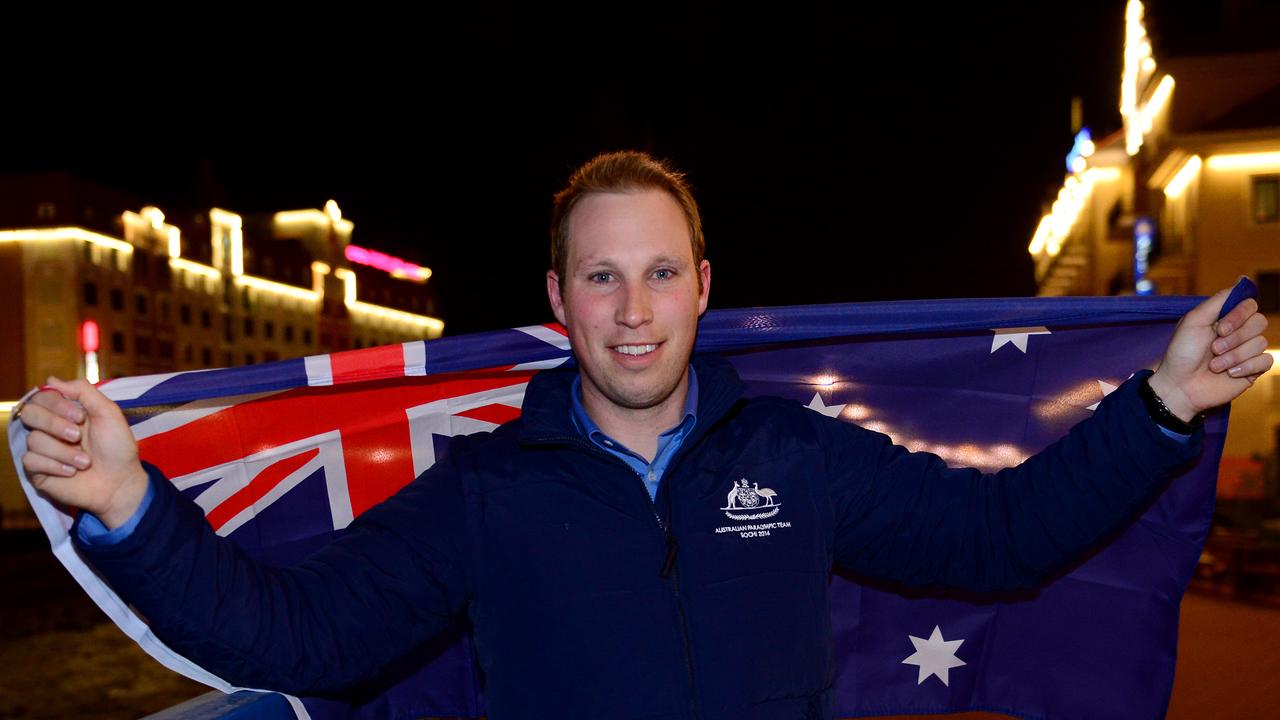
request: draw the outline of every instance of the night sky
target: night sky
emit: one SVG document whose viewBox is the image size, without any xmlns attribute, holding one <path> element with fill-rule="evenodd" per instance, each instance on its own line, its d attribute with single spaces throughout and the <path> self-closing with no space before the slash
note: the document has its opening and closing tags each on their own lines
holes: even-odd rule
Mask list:
<svg viewBox="0 0 1280 720">
<path fill-rule="evenodd" d="M 1071 138 L 1070 97 L 1080 95 L 1095 138 L 1117 128 L 1124 3 L 1075 2 L 1053 12 L 1028 3 L 986 9 L 960 4 L 872 10 L 850 2 L 840 9 L 807 10 L 793 3 L 772 3 L 758 12 L 737 7 L 686 9 L 645 2 L 612 9 L 492 7 L 447 16 L 418 10 L 353 17 L 316 10 L 284 21 L 262 17 L 160 18 L 71 32 L 52 42 L 28 33 L 9 46 L 3 69 L 10 102 L 0 116 L 5 145 L 0 171 L 68 169 L 127 188 L 168 212 L 218 205 L 241 213 L 320 206 L 332 196 L 356 225 L 354 241 L 430 265 L 449 333 L 549 321 L 544 289 L 550 197 L 575 165 L 604 149 L 640 148 L 671 159 L 688 173 L 701 203 L 713 272 L 711 307 L 1034 294 L 1032 267 L 1025 248 L 1043 208 L 1061 182 Z"/>
</svg>

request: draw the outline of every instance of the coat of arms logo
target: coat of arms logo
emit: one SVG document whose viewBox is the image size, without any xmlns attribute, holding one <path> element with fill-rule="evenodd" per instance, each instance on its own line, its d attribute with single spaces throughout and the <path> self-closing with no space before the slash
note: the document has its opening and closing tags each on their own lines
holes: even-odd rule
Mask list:
<svg viewBox="0 0 1280 720">
<path fill-rule="evenodd" d="M 759 487 L 758 483 L 749 483 L 746 478 L 742 478 L 734 483 L 727 496 L 726 506 L 721 508 L 729 518 L 737 520 L 752 520 L 769 518 L 778 514 L 781 505 L 777 500 L 777 492 L 769 488 Z"/>
</svg>

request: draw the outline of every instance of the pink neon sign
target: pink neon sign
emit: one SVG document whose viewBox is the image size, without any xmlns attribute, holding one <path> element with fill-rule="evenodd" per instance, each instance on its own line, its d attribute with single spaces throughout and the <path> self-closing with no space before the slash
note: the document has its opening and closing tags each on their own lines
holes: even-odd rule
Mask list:
<svg viewBox="0 0 1280 720">
<path fill-rule="evenodd" d="M 351 262 L 368 266 L 387 272 L 395 276 L 418 280 L 426 280 L 430 275 L 429 269 L 377 251 L 352 245 L 347 245 L 344 252 L 346 259 Z"/>
</svg>

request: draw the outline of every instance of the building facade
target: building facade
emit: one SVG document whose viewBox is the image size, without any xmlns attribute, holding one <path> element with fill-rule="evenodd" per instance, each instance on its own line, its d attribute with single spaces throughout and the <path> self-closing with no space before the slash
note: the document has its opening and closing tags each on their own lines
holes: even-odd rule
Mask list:
<svg viewBox="0 0 1280 720">
<path fill-rule="evenodd" d="M 1146 29 L 1143 4 L 1133 0 L 1128 2 L 1121 91 L 1122 130 L 1095 142 L 1086 131 L 1077 136 L 1062 188 L 1037 227 L 1029 246 L 1040 295 L 1207 294 L 1231 285 L 1244 273 L 1259 283 L 1261 308 L 1268 316 L 1273 340 L 1280 320 L 1280 50 L 1156 59 Z M 1277 367 L 1234 404 L 1219 490 L 1225 497 L 1257 497 L 1275 493 L 1273 471 L 1280 432 L 1280 371 Z"/>
<path fill-rule="evenodd" d="M 52 376 L 100 381 L 118 377 L 240 365 L 438 337 L 444 331 L 426 268 L 351 242 L 354 226 L 331 199 L 325 207 L 245 216 L 220 208 L 168 214 L 153 206 L 140 206 L 123 192 L 66 174 L 0 178 L 0 298 L 8 310 L 0 320 L 0 341 L 7 350 L 7 362 L 0 364 L 0 400 L 6 413 L 23 393 Z M 0 506 L 26 510 L 12 469 L 0 471 Z"/>
</svg>

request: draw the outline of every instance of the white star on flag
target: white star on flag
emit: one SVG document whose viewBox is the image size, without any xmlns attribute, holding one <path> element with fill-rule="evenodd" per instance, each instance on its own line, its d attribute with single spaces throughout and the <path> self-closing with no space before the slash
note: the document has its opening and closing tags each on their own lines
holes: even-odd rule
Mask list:
<svg viewBox="0 0 1280 720">
<path fill-rule="evenodd" d="M 990 352 L 993 353 L 998 349 L 1006 344 L 1011 343 L 1018 349 L 1025 354 L 1027 350 L 1028 339 L 1030 335 L 1052 334 L 1046 327 L 1015 327 L 1011 328 L 1001 328 L 991 329 L 994 334 Z"/>
<path fill-rule="evenodd" d="M 1097 382 L 1104 398 L 1116 390 L 1118 386 L 1106 382 L 1098 379 Z M 1087 406 L 1088 410 L 1093 411 L 1097 409 L 1101 401 L 1099 401 Z"/>
<path fill-rule="evenodd" d="M 829 417 L 838 417 L 847 404 L 829 405 L 825 405 L 819 394 L 816 391 L 812 400 L 806 407 L 819 413 Z"/>
<path fill-rule="evenodd" d="M 949 669 L 967 664 L 955 656 L 955 652 L 964 641 L 963 639 L 947 641 L 943 637 L 939 627 L 935 626 L 931 635 L 927 640 L 909 635 L 910 640 L 915 648 L 916 652 L 904 659 L 901 663 L 917 665 L 919 669 L 917 685 L 922 684 L 931 674 L 936 676 L 949 688 Z"/>
</svg>

